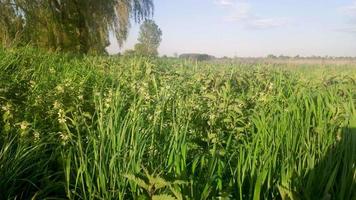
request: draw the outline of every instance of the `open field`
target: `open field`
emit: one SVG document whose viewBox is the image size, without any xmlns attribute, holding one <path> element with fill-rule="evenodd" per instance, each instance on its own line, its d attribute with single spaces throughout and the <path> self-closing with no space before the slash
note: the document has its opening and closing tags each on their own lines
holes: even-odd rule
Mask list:
<svg viewBox="0 0 356 200">
<path fill-rule="evenodd" d="M 356 195 L 356 64 L 348 63 L 337 64 L 269 63 L 198 63 L 174 59 L 159 59 L 119 57 L 76 57 L 68 55 L 46 53 L 28 48 L 13 50 L 0 50 L 0 199 L 205 199 L 353 199 Z"/>
</svg>

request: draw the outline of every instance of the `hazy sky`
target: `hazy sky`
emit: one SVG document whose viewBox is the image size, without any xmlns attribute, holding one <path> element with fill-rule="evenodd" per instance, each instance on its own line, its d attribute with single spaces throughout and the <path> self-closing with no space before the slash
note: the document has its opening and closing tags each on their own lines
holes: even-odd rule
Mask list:
<svg viewBox="0 0 356 200">
<path fill-rule="evenodd" d="M 201 53 L 207 53 L 217 56 L 265 56 L 269 54 L 300 55 L 306 55 L 356 56 L 356 0 L 154 0 L 155 8 L 154 19 L 162 30 L 163 34 L 162 41 L 159 51 L 161 55 L 169 55 L 194 52 Z M 137 40 L 139 25 L 133 24 L 130 33 L 129 39 L 121 50 L 113 39 L 108 49 L 111 53 L 133 48 Z"/>
</svg>

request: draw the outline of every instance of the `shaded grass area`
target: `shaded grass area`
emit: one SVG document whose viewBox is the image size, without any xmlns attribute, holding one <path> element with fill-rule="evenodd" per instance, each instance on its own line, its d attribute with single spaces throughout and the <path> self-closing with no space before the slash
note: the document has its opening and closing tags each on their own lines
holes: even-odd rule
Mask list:
<svg viewBox="0 0 356 200">
<path fill-rule="evenodd" d="M 356 66 L 285 66 L 277 64 L 230 64 L 190 63 L 185 61 L 126 57 L 74 57 L 70 55 L 44 53 L 30 48 L 13 50 L 0 50 L 0 145 L 0 199 L 204 199 L 351 199 L 355 197 L 355 128 Z"/>
<path fill-rule="evenodd" d="M 342 138 L 341 140 L 330 148 L 322 159 L 315 165 L 313 169 L 309 170 L 302 180 L 299 188 L 302 188 L 299 193 L 310 199 L 355 199 L 356 195 L 355 187 L 356 188 L 355 174 L 356 166 L 356 128 L 347 127 L 349 128 L 344 128 Z M 333 185 L 334 181 L 338 183 L 338 185 Z M 343 188 L 351 188 L 347 190 Z"/>
</svg>

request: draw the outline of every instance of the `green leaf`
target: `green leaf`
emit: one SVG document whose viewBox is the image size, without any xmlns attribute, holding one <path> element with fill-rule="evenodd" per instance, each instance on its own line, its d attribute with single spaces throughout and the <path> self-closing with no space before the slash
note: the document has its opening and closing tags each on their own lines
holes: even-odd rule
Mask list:
<svg viewBox="0 0 356 200">
<path fill-rule="evenodd" d="M 217 99 L 215 95 L 211 94 L 206 94 L 203 96 L 213 101 L 217 101 L 215 100 Z"/>
<path fill-rule="evenodd" d="M 164 179 L 160 177 L 154 177 L 150 179 L 149 180 L 150 184 L 155 186 L 155 189 L 158 190 L 162 188 L 166 187 L 170 185 L 171 184 Z"/>
<path fill-rule="evenodd" d="M 257 178 L 256 185 L 255 183 L 254 195 L 253 200 L 259 200 L 260 198 L 261 188 L 267 176 L 268 171 L 266 170 L 265 170 L 259 174 Z"/>
<path fill-rule="evenodd" d="M 279 194 L 280 192 L 281 198 L 283 200 L 298 200 L 300 199 L 297 194 L 293 191 L 287 188 L 280 185 L 279 187 L 278 185 Z"/>
<path fill-rule="evenodd" d="M 146 190 L 146 192 L 149 188 L 149 186 L 146 182 L 145 184 L 145 181 L 131 174 L 127 174 L 125 175 L 124 176 L 124 177 L 138 185 L 140 187 Z"/>
</svg>

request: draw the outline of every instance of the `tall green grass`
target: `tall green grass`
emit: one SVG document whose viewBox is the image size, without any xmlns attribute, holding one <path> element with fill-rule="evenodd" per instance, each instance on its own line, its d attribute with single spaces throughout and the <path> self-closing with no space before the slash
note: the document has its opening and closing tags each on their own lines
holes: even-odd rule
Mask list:
<svg viewBox="0 0 356 200">
<path fill-rule="evenodd" d="M 0 102 L 1 106 L 0 165 L 0 187 L 1 199 L 161 199 L 353 199 L 356 195 L 356 119 L 355 114 L 356 86 L 356 66 L 285 66 L 278 64 L 252 64 L 191 63 L 187 61 L 120 57 L 74 57 L 70 55 L 44 53 L 30 48 L 11 50 L 0 50 Z"/>
</svg>

